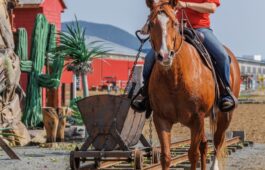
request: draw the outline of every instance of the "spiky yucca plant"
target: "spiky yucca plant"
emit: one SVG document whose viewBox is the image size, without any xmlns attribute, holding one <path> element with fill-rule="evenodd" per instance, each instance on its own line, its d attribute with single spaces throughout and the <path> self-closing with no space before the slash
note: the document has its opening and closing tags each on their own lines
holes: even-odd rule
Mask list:
<svg viewBox="0 0 265 170">
<path fill-rule="evenodd" d="M 74 75 L 80 76 L 81 74 L 82 78 L 82 82 L 84 90 L 84 97 L 88 96 L 89 95 L 87 79 L 87 75 L 88 73 L 93 71 L 92 64 L 93 59 L 104 56 L 107 52 L 111 51 L 106 49 L 100 41 L 96 41 L 86 44 L 85 29 L 81 27 L 76 17 L 74 24 L 70 25 L 66 25 L 67 31 L 63 32 L 65 31 L 59 33 L 60 37 L 60 42 L 59 46 L 55 49 L 55 53 L 57 53 L 57 55 L 64 56 L 71 59 L 71 63 L 67 64 L 67 69 L 70 71 L 74 72 Z"/>
<path fill-rule="evenodd" d="M 17 138 L 24 138 L 22 137 L 17 135 L 9 132 L 7 132 L 5 131 L 12 130 L 12 128 L 7 128 L 9 127 L 5 128 L 0 128 L 0 137 L 2 137 L 4 139 L 8 140 L 9 142 L 10 138 L 10 137 L 14 137 L 13 142 L 18 142 Z"/>
</svg>

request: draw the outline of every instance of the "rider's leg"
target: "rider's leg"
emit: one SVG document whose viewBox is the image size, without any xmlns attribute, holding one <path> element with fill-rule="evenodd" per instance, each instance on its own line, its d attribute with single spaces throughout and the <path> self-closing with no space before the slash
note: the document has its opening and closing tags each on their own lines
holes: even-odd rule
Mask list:
<svg viewBox="0 0 265 170">
<path fill-rule="evenodd" d="M 155 53 L 153 49 L 151 49 L 148 53 L 145 58 L 143 70 L 143 79 L 144 79 L 143 83 L 146 84 L 147 84 L 148 81 L 151 74 L 152 69 L 155 62 Z"/>
<path fill-rule="evenodd" d="M 204 39 L 203 43 L 206 48 L 208 51 L 214 58 L 216 62 L 216 68 L 220 75 L 227 89 L 231 91 L 230 88 L 230 60 L 229 56 L 224 47 L 219 41 L 216 37 L 211 29 L 205 28 L 201 28 L 196 30 L 204 34 Z M 231 107 L 233 110 L 234 102 L 232 98 L 229 94 L 225 93 L 223 95 L 222 93 L 221 105 L 221 109 L 229 111 Z"/>
<path fill-rule="evenodd" d="M 135 100 L 132 104 L 132 108 L 137 111 L 140 112 L 148 111 L 146 113 L 146 117 L 149 117 L 151 113 L 150 106 L 149 107 L 148 90 L 148 84 L 149 78 L 151 74 L 152 69 L 155 62 L 155 52 L 152 50 L 151 49 L 147 55 L 146 55 L 144 63 L 143 74 L 143 86 L 141 89 L 141 95 L 143 96 L 143 100 Z"/>
</svg>

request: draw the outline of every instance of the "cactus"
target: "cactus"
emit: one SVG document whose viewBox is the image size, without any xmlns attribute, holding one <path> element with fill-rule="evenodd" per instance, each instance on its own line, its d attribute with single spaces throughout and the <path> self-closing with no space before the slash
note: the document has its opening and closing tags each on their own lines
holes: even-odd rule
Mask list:
<svg viewBox="0 0 265 170">
<path fill-rule="evenodd" d="M 44 15 L 40 14 L 36 17 L 35 25 L 32 37 L 31 56 L 29 61 L 27 58 L 27 35 L 25 29 L 19 29 L 18 34 L 18 43 L 16 49 L 16 51 L 21 60 L 21 70 L 29 74 L 29 78 L 26 93 L 26 102 L 24 111 L 22 119 L 26 126 L 35 127 L 39 125 L 42 121 L 42 113 L 41 109 L 42 105 L 41 87 L 48 88 L 56 88 L 59 86 L 64 62 L 64 58 L 55 56 L 50 53 L 51 50 L 56 47 L 56 30 L 55 26 L 48 23 Z M 51 73 L 43 74 L 42 72 L 46 59 L 45 61 L 47 55 L 47 68 L 51 67 L 52 71 Z"/>
<path fill-rule="evenodd" d="M 23 61 L 27 60 L 28 55 L 28 51 L 27 50 L 28 46 L 27 31 L 23 28 L 19 28 L 18 30 L 18 34 L 19 40 L 17 42 L 15 51 L 18 56 L 20 57 L 21 61 Z"/>
<path fill-rule="evenodd" d="M 32 68 L 32 61 L 28 60 L 30 61 L 26 60 L 28 59 L 28 46 L 27 31 L 23 28 L 19 28 L 18 31 L 18 38 L 19 38 L 17 42 L 15 51 L 16 53 L 20 58 L 21 62 L 20 67 L 21 65 L 21 71 L 26 72 L 31 72 Z"/>
</svg>

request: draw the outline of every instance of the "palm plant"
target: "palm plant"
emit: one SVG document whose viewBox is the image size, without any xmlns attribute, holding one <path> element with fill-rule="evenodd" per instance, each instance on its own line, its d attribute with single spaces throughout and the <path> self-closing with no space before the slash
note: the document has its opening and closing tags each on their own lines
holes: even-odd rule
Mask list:
<svg viewBox="0 0 265 170">
<path fill-rule="evenodd" d="M 3 137 L 3 139 L 10 140 L 10 137 L 14 137 L 12 138 L 11 138 L 13 142 L 18 142 L 18 140 L 16 139 L 20 138 L 24 138 L 22 137 L 10 132 L 11 129 L 12 131 L 12 128 L 7 128 L 9 127 L 5 128 L 0 128 L 0 137 Z"/>
<path fill-rule="evenodd" d="M 85 29 L 82 28 L 79 23 L 77 19 L 76 19 L 74 24 L 70 25 L 66 25 L 67 31 L 65 32 L 61 32 L 59 33 L 60 37 L 60 43 L 58 47 L 56 47 L 55 52 L 59 56 L 63 56 L 67 57 L 71 59 L 71 62 L 67 64 L 67 70 L 74 72 L 74 76 L 82 76 L 82 83 L 84 91 L 83 90 L 84 97 L 89 96 L 87 77 L 88 73 L 93 71 L 92 65 L 93 59 L 101 57 L 105 55 L 106 55 L 106 53 L 110 51 L 106 49 L 100 41 L 94 41 L 87 44 L 86 45 Z M 75 86 L 76 82 L 74 82 Z M 74 80 L 76 80 L 75 77 Z"/>
</svg>

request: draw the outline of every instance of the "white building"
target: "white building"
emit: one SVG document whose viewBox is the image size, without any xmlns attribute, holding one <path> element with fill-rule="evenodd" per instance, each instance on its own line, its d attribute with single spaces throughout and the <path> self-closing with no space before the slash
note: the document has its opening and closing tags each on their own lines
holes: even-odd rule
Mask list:
<svg viewBox="0 0 265 170">
<path fill-rule="evenodd" d="M 253 89 L 264 88 L 265 86 L 264 82 L 265 76 L 265 61 L 263 60 L 261 55 L 251 55 L 253 56 L 249 56 L 237 57 L 240 67 L 241 76 L 242 80 L 242 84 L 241 89 Z"/>
</svg>

